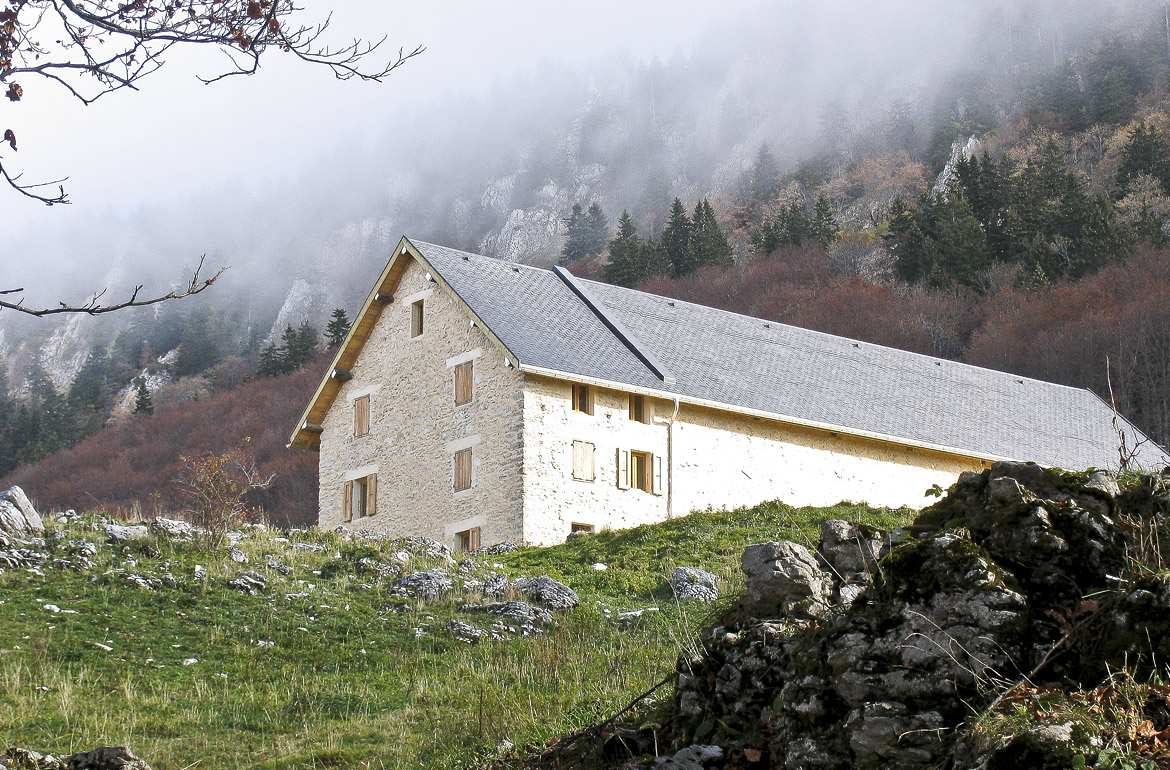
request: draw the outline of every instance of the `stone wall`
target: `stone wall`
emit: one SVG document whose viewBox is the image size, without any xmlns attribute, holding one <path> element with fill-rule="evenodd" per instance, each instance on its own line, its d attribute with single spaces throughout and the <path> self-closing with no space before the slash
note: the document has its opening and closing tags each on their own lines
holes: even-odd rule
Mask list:
<svg viewBox="0 0 1170 770">
<path fill-rule="evenodd" d="M 617 450 L 646 452 L 665 458 L 667 447 L 667 430 L 656 415 L 651 425 L 629 419 L 629 393 L 593 388 L 593 415 L 572 410 L 572 386 L 568 382 L 527 375 L 524 402 L 524 537 L 530 543 L 547 545 L 564 541 L 574 522 L 601 528 L 626 528 L 667 519 L 665 477 L 661 496 L 635 488 L 622 489 L 617 486 Z M 573 440 L 594 443 L 594 482 L 573 479 Z M 652 408 L 660 415 L 667 402 L 656 402 Z"/>
<path fill-rule="evenodd" d="M 934 484 L 947 489 L 963 471 L 982 469 L 979 461 L 823 431 L 815 431 L 759 418 L 683 405 L 676 420 L 673 451 L 674 513 L 710 507 L 737 507 L 775 498 L 794 506 L 827 506 L 843 501 L 864 502 L 874 506 L 919 508 L 934 501 L 923 493 Z"/>
<path fill-rule="evenodd" d="M 797 427 L 749 416 L 683 405 L 675 417 L 673 401 L 649 399 L 655 414 L 650 425 L 628 419 L 628 393 L 594 388 L 594 414 L 572 411 L 571 383 L 527 374 L 524 402 L 524 538 L 529 543 L 548 544 L 564 541 L 574 522 L 621 529 L 709 508 L 729 508 L 777 498 L 794 506 L 835 504 L 844 500 L 893 507 L 920 507 L 932 501 L 923 493 L 933 485 L 950 487 L 962 471 L 981 469 L 980 461 Z M 617 450 L 645 451 L 662 458 L 662 495 L 617 487 Z M 573 480 L 573 440 L 589 441 L 595 445 L 595 481 Z"/>
<path fill-rule="evenodd" d="M 347 526 L 372 529 L 396 535 L 426 535 L 453 546 L 455 532 L 480 526 L 482 544 L 521 539 L 522 375 L 504 365 L 503 355 L 443 288 L 426 280 L 423 267 L 416 263 L 409 266 L 355 364 L 352 379 L 344 384 L 324 421 L 320 457 L 320 527 L 329 529 L 343 523 L 343 482 L 377 472 L 376 515 L 355 520 Z M 473 399 L 468 405 L 454 405 L 454 366 L 465 360 L 473 360 Z M 453 491 L 454 452 L 470 447 L 472 451 L 472 487 L 466 491 Z M 353 399 L 370 394 L 370 429 L 367 436 L 354 437 Z M 424 334 L 411 338 L 411 304 L 419 298 L 424 301 Z"/>
</svg>

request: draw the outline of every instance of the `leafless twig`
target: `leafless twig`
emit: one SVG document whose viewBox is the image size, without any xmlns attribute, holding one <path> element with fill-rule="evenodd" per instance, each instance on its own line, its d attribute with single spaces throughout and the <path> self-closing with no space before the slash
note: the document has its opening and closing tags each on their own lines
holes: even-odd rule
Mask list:
<svg viewBox="0 0 1170 770">
<path fill-rule="evenodd" d="M 113 304 L 102 304 L 98 302 L 107 290 L 99 291 L 83 305 L 72 305 L 62 302 L 57 307 L 47 308 L 26 307 L 23 303 L 23 299 L 12 302 L 0 299 L 0 309 L 8 309 L 39 317 L 50 315 L 67 313 L 97 315 L 132 307 L 143 307 L 171 300 L 180 299 L 200 293 L 214 284 L 228 267 L 221 267 L 211 278 L 202 278 L 200 274 L 207 255 L 203 255 L 188 284 L 184 289 L 172 291 L 164 295 L 143 299 L 138 298 L 144 285 L 136 285 L 126 301 Z M 7 295 L 22 292 L 23 289 L 0 290 L 0 295 Z"/>
</svg>

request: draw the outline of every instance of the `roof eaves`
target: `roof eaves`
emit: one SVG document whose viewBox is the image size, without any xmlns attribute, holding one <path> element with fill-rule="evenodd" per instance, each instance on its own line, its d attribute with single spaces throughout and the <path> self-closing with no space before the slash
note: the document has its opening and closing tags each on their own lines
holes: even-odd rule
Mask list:
<svg viewBox="0 0 1170 770">
<path fill-rule="evenodd" d="M 978 460 L 997 461 L 1015 461 L 1019 459 L 927 442 L 818 421 L 706 399 L 684 395 L 671 391 L 643 388 L 624 383 L 541 367 L 527 365 L 521 370 L 536 375 L 677 401 L 682 404 L 707 408 L 823 431 L 848 435 L 893 444 Z"/>
</svg>

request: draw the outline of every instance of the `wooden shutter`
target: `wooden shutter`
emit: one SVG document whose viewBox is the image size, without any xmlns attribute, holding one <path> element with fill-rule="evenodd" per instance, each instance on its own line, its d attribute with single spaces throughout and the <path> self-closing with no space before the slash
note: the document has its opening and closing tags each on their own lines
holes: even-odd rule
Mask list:
<svg viewBox="0 0 1170 770">
<path fill-rule="evenodd" d="M 662 465 L 662 457 L 659 455 L 653 455 L 652 460 L 653 464 L 652 493 L 656 495 L 661 495 L 663 486 Z"/>
<path fill-rule="evenodd" d="M 473 361 L 468 361 L 455 366 L 455 373 L 454 385 L 455 393 L 455 404 L 460 405 L 469 403 L 472 399 L 473 389 Z"/>
<path fill-rule="evenodd" d="M 591 442 L 573 441 L 573 476 L 574 480 L 594 481 L 594 446 Z"/>
<path fill-rule="evenodd" d="M 455 491 L 459 491 L 471 488 L 472 474 L 472 450 L 468 448 L 455 453 L 454 484 Z"/>
<path fill-rule="evenodd" d="M 366 516 L 374 516 L 376 512 L 376 500 L 377 474 L 370 474 L 366 479 Z"/>
<path fill-rule="evenodd" d="M 352 522 L 353 496 L 353 481 L 347 481 L 344 483 L 343 502 L 343 521 L 348 522 Z"/>
<path fill-rule="evenodd" d="M 629 464 L 629 450 L 623 450 L 619 448 L 617 451 L 617 486 L 621 489 L 630 489 Z"/>
<path fill-rule="evenodd" d="M 480 527 L 476 527 L 469 530 L 469 550 L 474 550 L 480 547 Z"/>
<path fill-rule="evenodd" d="M 354 400 L 354 436 L 363 436 L 368 434 L 370 423 L 370 395 L 365 395 Z"/>
</svg>

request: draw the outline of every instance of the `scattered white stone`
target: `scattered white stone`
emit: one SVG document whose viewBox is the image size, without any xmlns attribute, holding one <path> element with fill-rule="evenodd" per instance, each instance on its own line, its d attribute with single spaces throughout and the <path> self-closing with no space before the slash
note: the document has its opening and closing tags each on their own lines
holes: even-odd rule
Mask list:
<svg viewBox="0 0 1170 770">
<path fill-rule="evenodd" d="M 270 648 L 274 647 L 274 641 L 270 640 L 256 640 L 255 644 L 259 647 L 264 648 Z"/>
<path fill-rule="evenodd" d="M 604 571 L 608 569 L 607 565 L 603 563 L 593 563 L 591 566 L 593 570 L 598 571 Z"/>
<path fill-rule="evenodd" d="M 96 642 L 93 644 L 98 648 L 108 652 L 112 651 L 113 648 L 105 644 Z"/>
<path fill-rule="evenodd" d="M 238 563 L 248 563 L 249 560 L 247 555 L 242 550 L 237 547 L 232 547 L 229 552 L 229 555 L 232 561 Z"/>
<path fill-rule="evenodd" d="M 61 608 L 54 604 L 45 604 L 44 609 L 48 611 L 53 613 L 57 613 L 61 612 Z"/>
<path fill-rule="evenodd" d="M 183 660 L 182 665 L 189 666 L 198 663 L 198 660 L 195 658 L 187 658 Z"/>
</svg>

